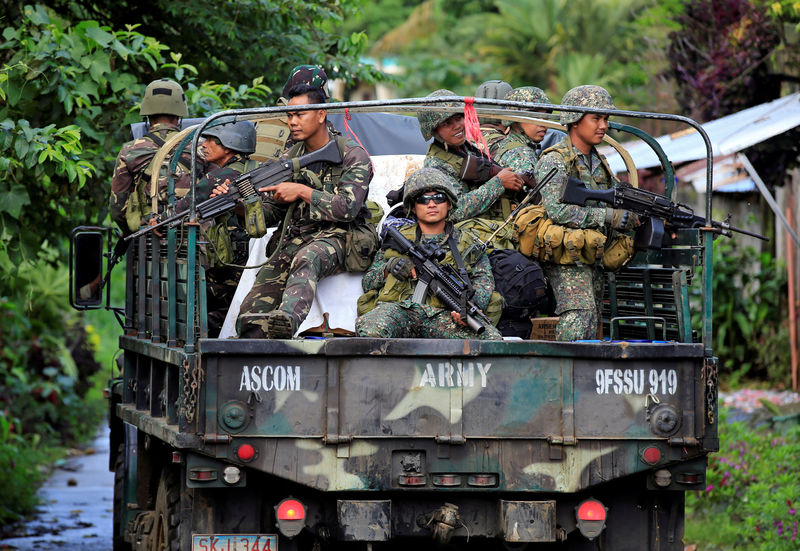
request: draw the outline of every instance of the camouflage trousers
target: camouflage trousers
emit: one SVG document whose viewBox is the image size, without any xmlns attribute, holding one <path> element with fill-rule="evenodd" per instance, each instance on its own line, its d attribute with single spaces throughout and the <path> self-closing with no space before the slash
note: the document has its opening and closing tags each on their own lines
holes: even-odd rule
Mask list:
<svg viewBox="0 0 800 551">
<path fill-rule="evenodd" d="M 429 316 L 425 309 L 418 304 L 405 301 L 401 303 L 380 303 L 372 310 L 357 318 L 355 326 L 357 335 L 364 337 L 391 338 L 473 339 L 488 340 L 502 340 L 502 336 L 495 326 L 487 323 L 485 330 L 480 336 L 467 327 L 455 323 L 452 319 L 449 311 L 440 308 L 433 316 Z"/>
<path fill-rule="evenodd" d="M 212 267 L 206 270 L 206 285 L 208 332 L 209 338 L 216 338 L 219 334 L 243 272 L 242 268 L 236 268 L 231 266 Z"/>
<path fill-rule="evenodd" d="M 552 287 L 556 302 L 556 308 L 555 312 L 560 318 L 556 330 L 556 339 L 562 341 L 596 339 L 598 334 L 598 326 L 602 310 L 602 302 L 605 279 L 602 269 L 596 266 L 576 265 L 560 265 L 546 264 L 544 270 Z"/>
<path fill-rule="evenodd" d="M 344 236 L 340 237 L 329 234 L 322 236 L 318 233 L 311 235 L 303 235 L 292 238 L 288 237 L 282 248 L 269 263 L 260 268 L 253 287 L 242 303 L 237 323 L 237 332 L 240 338 L 267 338 L 266 314 L 276 309 L 280 309 L 292 318 L 294 330 L 306 319 L 314 298 L 318 281 L 323 278 L 342 271 L 344 255 Z"/>
</svg>

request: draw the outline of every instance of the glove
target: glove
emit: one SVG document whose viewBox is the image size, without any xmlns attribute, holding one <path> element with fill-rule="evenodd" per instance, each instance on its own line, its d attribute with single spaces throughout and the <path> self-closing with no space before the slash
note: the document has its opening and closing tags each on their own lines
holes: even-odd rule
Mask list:
<svg viewBox="0 0 800 551">
<path fill-rule="evenodd" d="M 407 281 L 411 275 L 411 272 L 413 268 L 413 263 L 408 258 L 402 257 L 397 257 L 391 259 L 387 265 L 388 272 L 400 281 Z"/>
<path fill-rule="evenodd" d="M 639 219 L 636 214 L 624 209 L 609 209 L 607 211 L 606 221 L 613 229 L 620 230 L 627 230 L 635 228 L 639 225 Z"/>
</svg>

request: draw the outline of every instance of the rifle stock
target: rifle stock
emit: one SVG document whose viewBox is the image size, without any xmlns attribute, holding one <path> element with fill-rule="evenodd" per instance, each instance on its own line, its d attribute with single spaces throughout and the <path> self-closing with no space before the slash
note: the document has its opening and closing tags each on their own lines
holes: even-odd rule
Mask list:
<svg viewBox="0 0 800 551">
<path fill-rule="evenodd" d="M 653 217 L 661 220 L 668 226 L 676 228 L 706 228 L 706 219 L 694 213 L 691 208 L 683 204 L 675 203 L 656 193 L 626 185 L 619 185 L 609 189 L 596 190 L 587 188 L 582 181 L 571 176 L 562 190 L 561 202 L 585 207 L 588 200 L 597 201 L 615 208 L 624 209 L 646 217 Z M 767 241 L 765 236 L 730 225 L 727 221 L 723 222 L 711 220 L 710 225 L 714 232 L 730 237 L 732 231 Z M 651 238 L 648 248 L 661 248 Z"/>
<path fill-rule="evenodd" d="M 338 146 L 334 140 L 330 140 L 326 145 L 319 149 L 299 157 L 284 159 L 260 166 L 248 172 L 242 174 L 232 182 L 227 193 L 216 196 L 196 204 L 197 217 L 198 221 L 207 220 L 234 209 L 239 199 L 247 199 L 254 196 L 259 188 L 275 185 L 288 180 L 294 172 L 311 164 L 319 162 L 324 162 L 334 164 L 341 163 L 342 159 Z M 189 208 L 153 225 L 143 228 L 124 238 L 127 241 L 141 236 L 165 225 L 174 226 L 190 213 Z"/>
<path fill-rule="evenodd" d="M 403 254 L 407 255 L 412 261 L 417 271 L 418 282 L 412 300 L 423 305 L 428 290 L 451 310 L 460 314 L 468 327 L 480 335 L 485 331 L 485 325 L 479 318 L 491 323 L 477 305 L 464 295 L 469 293 L 469 287 L 452 271 L 452 267 L 448 266 L 443 267 L 438 264 L 439 257 L 432 252 L 414 244 L 404 236 L 396 228 L 388 227 L 384 247 L 392 248 Z M 451 268 L 449 272 L 446 268 Z"/>
<path fill-rule="evenodd" d="M 493 160 L 480 156 L 467 153 L 463 160 L 461 172 L 459 176 L 461 180 L 474 181 L 480 183 L 484 183 L 499 174 L 504 168 Z M 537 184 L 532 170 L 524 173 L 518 174 L 523 181 L 525 186 L 531 189 Z"/>
</svg>

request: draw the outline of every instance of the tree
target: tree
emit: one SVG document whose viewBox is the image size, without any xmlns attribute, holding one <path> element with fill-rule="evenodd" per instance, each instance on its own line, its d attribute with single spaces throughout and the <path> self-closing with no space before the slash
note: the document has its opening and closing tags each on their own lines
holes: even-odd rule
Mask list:
<svg viewBox="0 0 800 551">
<path fill-rule="evenodd" d="M 366 34 L 353 31 L 342 36 L 336 31 L 345 21 L 356 16 L 361 0 L 201 0 L 190 2 L 170 0 L 95 0 L 91 2 L 76 0 L 51 0 L 47 3 L 56 13 L 69 20 L 92 20 L 114 29 L 122 29 L 129 25 L 137 25 L 137 31 L 146 36 L 155 37 L 171 51 L 178 52 L 196 68 L 198 81 L 237 82 L 261 76 L 272 92 L 271 99 L 277 99 L 289 72 L 296 65 L 312 63 L 322 65 L 330 78 L 375 82 L 383 77 L 375 68 L 361 62 L 360 56 L 366 46 Z M 22 1 L 18 0 L 8 7 L 9 20 L 14 22 L 14 11 L 21 12 Z"/>
</svg>

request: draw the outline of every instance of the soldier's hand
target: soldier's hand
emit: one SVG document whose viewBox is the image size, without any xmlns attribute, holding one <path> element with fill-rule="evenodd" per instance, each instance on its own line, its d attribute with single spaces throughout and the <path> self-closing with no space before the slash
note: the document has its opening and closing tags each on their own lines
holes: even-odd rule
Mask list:
<svg viewBox="0 0 800 551">
<path fill-rule="evenodd" d="M 210 197 L 211 198 L 224 194 L 228 193 L 229 190 L 230 180 L 226 179 L 222 184 L 218 184 L 211 192 Z"/>
<path fill-rule="evenodd" d="M 521 177 L 511 170 L 506 167 L 497 174 L 500 179 L 505 189 L 512 191 L 518 191 L 522 189 L 524 182 Z"/>
<path fill-rule="evenodd" d="M 151 226 L 155 226 L 158 222 L 157 218 L 158 217 L 154 216 L 149 219 L 148 224 Z M 154 229 L 153 232 L 154 233 L 159 237 L 163 237 L 163 233 L 158 229 Z"/>
<path fill-rule="evenodd" d="M 294 182 L 283 182 L 276 185 L 261 188 L 257 191 L 264 193 L 272 193 L 273 199 L 279 202 L 291 203 L 300 199 L 304 200 L 306 203 L 310 203 L 312 190 L 309 186 Z"/>
<path fill-rule="evenodd" d="M 624 209 L 610 209 L 610 226 L 614 229 L 621 230 L 628 230 L 637 227 L 640 223 L 638 216 L 636 214 Z M 609 217 L 607 213 L 607 220 Z"/>
<path fill-rule="evenodd" d="M 456 324 L 463 326 L 467 326 L 467 323 L 464 321 L 459 313 L 455 311 L 451 311 L 451 317 Z"/>
<path fill-rule="evenodd" d="M 387 267 L 387 273 L 389 273 L 399 280 L 404 281 L 408 280 L 415 272 L 413 264 L 408 258 L 402 257 L 396 257 L 389 260 Z"/>
</svg>

